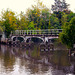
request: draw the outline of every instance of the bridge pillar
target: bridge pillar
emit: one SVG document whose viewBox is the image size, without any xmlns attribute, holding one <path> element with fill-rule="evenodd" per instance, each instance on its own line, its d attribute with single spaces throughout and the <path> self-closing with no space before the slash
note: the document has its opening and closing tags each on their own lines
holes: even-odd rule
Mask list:
<svg viewBox="0 0 75 75">
<path fill-rule="evenodd" d="M 43 37 L 44 43 L 48 42 L 48 37 L 43 36 L 45 37 Z"/>
<path fill-rule="evenodd" d="M 44 43 L 48 42 L 47 36 L 46 38 L 45 36 L 43 37 Z"/>
</svg>

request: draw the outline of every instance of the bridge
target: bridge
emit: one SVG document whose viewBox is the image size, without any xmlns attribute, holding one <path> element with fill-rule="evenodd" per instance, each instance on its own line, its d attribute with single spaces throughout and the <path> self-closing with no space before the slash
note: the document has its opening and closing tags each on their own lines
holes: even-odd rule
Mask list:
<svg viewBox="0 0 75 75">
<path fill-rule="evenodd" d="M 39 38 L 45 42 L 49 40 L 47 39 L 58 38 L 60 32 L 61 34 L 62 30 L 63 29 L 43 29 L 41 30 L 16 30 L 11 32 L 10 37 L 12 41 L 14 41 L 18 39 L 18 40 L 21 39 L 21 40 L 26 42 L 28 40 L 26 39 L 35 38 Z"/>
</svg>

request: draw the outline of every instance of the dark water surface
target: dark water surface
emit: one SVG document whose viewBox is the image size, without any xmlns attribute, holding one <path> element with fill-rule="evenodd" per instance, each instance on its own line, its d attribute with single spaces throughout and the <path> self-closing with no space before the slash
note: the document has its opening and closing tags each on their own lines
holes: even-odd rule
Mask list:
<svg viewBox="0 0 75 75">
<path fill-rule="evenodd" d="M 25 49 L 27 48 L 12 47 L 1 45 L 0 48 L 0 75 L 75 75 L 75 57 L 68 57 L 68 51 L 64 50 L 60 50 L 56 51 L 52 52 L 54 51 L 40 51 L 39 46 L 36 47 L 35 45 L 33 48 L 29 48 Z"/>
</svg>

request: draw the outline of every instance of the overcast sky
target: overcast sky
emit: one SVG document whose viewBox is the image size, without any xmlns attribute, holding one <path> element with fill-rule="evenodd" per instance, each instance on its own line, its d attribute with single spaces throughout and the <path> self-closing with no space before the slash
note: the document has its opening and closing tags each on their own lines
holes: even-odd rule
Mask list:
<svg viewBox="0 0 75 75">
<path fill-rule="evenodd" d="M 21 11 L 26 12 L 27 9 L 32 7 L 31 6 L 31 5 L 35 5 L 36 4 L 36 0 L 0 0 L 0 11 L 1 13 L 2 9 L 6 10 L 8 8 L 12 10 L 13 11 L 17 12 L 19 14 Z M 54 0 L 41 0 L 43 3 L 44 4 L 49 8 L 51 8 L 51 5 L 54 4 Z M 67 3 L 70 4 L 70 8 L 74 13 L 75 11 L 75 0 L 66 0 Z"/>
</svg>

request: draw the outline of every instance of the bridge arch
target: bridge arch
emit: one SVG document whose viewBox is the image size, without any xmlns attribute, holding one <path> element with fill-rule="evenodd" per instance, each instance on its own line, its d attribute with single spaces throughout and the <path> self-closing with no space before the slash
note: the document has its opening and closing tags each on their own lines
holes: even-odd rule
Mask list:
<svg viewBox="0 0 75 75">
<path fill-rule="evenodd" d="M 33 41 L 34 42 L 39 42 L 37 43 L 41 42 L 45 42 L 48 41 L 49 38 L 45 37 L 43 39 L 43 37 L 31 36 L 24 36 L 26 37 L 22 36 L 12 36 L 11 39 L 11 41 L 14 41 L 19 40 L 20 42 L 25 41 L 25 42 L 29 42 L 29 40 Z"/>
<path fill-rule="evenodd" d="M 25 41 L 25 38 L 22 36 L 12 36 L 11 39 L 11 41 L 14 41 L 19 40 L 20 42 Z"/>
<path fill-rule="evenodd" d="M 27 42 L 31 41 L 40 43 L 38 42 L 44 42 L 44 38 L 35 36 L 33 37 L 34 36 L 29 36 L 25 38 L 25 41 Z"/>
</svg>

